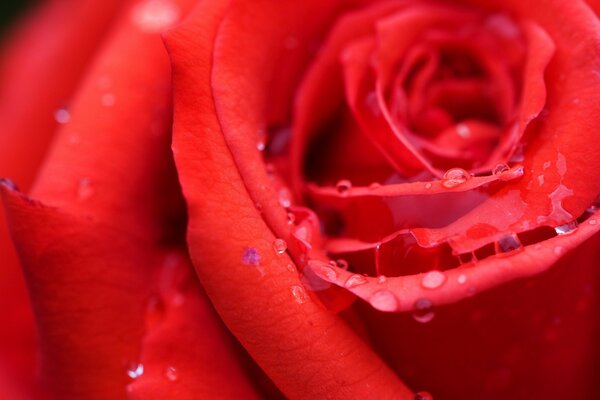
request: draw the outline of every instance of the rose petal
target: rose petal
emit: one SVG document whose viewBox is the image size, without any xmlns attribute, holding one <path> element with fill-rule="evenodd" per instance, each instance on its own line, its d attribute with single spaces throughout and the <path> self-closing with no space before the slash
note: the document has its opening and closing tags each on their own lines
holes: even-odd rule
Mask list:
<svg viewBox="0 0 600 400">
<path fill-rule="evenodd" d="M 239 97 L 239 84 L 249 84 L 257 75 L 254 70 L 261 46 L 225 46 L 224 42 L 231 40 L 239 44 L 247 24 L 254 25 L 254 33 L 270 28 L 302 25 L 302 14 L 316 4 L 233 3 L 229 8 L 227 3 L 208 2 L 202 4 L 184 26 L 167 37 L 175 71 L 175 154 L 190 214 L 188 231 L 191 254 L 202 283 L 225 322 L 253 357 L 288 397 L 316 397 L 335 392 L 342 397 L 387 396 L 411 398 L 411 394 L 341 320 L 322 309 L 305 291 L 296 275 L 285 267 L 292 261 L 284 254 L 278 255 L 273 247 L 275 237 L 255 208 L 256 199 L 249 195 L 248 190 L 257 191 L 253 181 L 245 173 L 261 163 L 260 157 L 248 157 L 249 148 L 243 153 L 229 142 L 234 136 L 229 126 L 234 121 L 245 121 L 239 115 L 257 119 L 257 114 L 246 111 L 260 105 L 250 96 Z M 214 104 L 211 82 L 221 67 L 222 73 L 239 64 L 241 53 L 247 49 L 255 55 L 244 54 L 244 68 L 234 76 L 228 75 L 228 88 L 236 87 L 234 99 L 239 99 L 235 118 L 230 119 L 231 107 L 224 93 L 226 87 L 215 85 L 220 104 Z M 269 46 L 270 40 L 278 40 L 277 31 L 271 31 L 268 41 L 264 42 L 253 36 L 254 43 Z M 237 132 L 254 132 L 244 124 L 235 126 Z M 219 52 L 215 53 L 215 42 L 219 44 Z M 251 90 L 247 93 L 258 94 L 263 92 Z M 224 64 L 234 54 L 232 62 Z M 227 112 L 221 112 L 227 103 Z M 229 16 L 223 20 L 226 10 Z M 246 138 L 242 143 L 249 146 Z"/>
</svg>

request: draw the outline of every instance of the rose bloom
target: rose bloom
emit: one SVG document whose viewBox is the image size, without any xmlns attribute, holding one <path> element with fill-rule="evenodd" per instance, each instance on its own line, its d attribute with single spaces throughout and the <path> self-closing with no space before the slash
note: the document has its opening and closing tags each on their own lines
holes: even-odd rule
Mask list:
<svg viewBox="0 0 600 400">
<path fill-rule="evenodd" d="M 131 0 L 42 0 L 5 37 L 0 60 L 0 224 L 0 397 L 8 399 L 521 399 L 600 399 L 600 156 L 600 45 L 599 2 L 578 0 L 379 0 Z"/>
</svg>

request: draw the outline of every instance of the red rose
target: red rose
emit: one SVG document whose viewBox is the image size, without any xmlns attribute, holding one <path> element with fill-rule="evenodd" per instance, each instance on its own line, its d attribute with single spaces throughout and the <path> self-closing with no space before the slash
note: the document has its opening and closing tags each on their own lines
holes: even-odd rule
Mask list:
<svg viewBox="0 0 600 400">
<path fill-rule="evenodd" d="M 42 364 L 40 393 L 59 398 L 241 398 L 285 396 L 291 398 L 428 398 L 428 392 L 441 399 L 597 398 L 600 394 L 595 378 L 600 368 L 597 309 L 598 299 L 598 148 L 592 137 L 600 122 L 596 98 L 600 84 L 598 19 L 585 2 L 552 0 L 541 5 L 519 1 L 467 0 L 456 2 L 358 1 L 316 2 L 148 0 L 125 5 L 94 59 L 82 54 L 78 65 L 89 63 L 83 78 L 67 69 L 61 87 L 70 107 L 56 114 L 61 126 L 28 198 L 5 181 L 2 191 L 8 220 L 26 278 L 37 323 Z M 17 173 L 35 175 L 36 159 L 21 156 L 0 171 L 28 185 Z M 174 75 L 173 163 L 169 150 L 171 114 L 170 64 Z M 28 359 L 20 373 L 26 383 L 33 351 L 4 360 L 5 365 Z M 186 21 L 164 35 L 171 63 L 158 34 L 189 13 Z M 47 115 L 49 101 L 34 104 L 32 115 Z M 50 137 L 51 125 L 23 131 Z M 45 45 L 34 18 L 32 42 Z M 38 93 L 25 84 L 15 93 Z M 16 54 L 15 65 L 32 61 Z M 6 151 L 18 155 L 18 144 L 11 144 Z M 34 123 L 17 115 L 18 124 Z"/>
</svg>

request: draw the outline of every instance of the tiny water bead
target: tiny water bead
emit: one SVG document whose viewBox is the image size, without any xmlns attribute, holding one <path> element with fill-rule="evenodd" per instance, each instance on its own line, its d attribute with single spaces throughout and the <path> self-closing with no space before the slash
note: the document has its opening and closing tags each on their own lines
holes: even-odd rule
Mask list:
<svg viewBox="0 0 600 400">
<path fill-rule="evenodd" d="M 510 170 L 509 166 L 503 163 L 499 163 L 494 167 L 493 172 L 494 175 L 499 175 Z"/>
<path fill-rule="evenodd" d="M 389 312 L 395 311 L 397 309 L 398 305 L 397 301 L 393 293 L 387 290 L 380 290 L 382 291 L 375 292 L 369 300 L 370 304 L 376 309 L 380 311 Z"/>
<path fill-rule="evenodd" d="M 424 391 L 419 391 L 421 392 L 416 393 L 414 399 L 415 400 L 433 400 L 433 396 L 428 392 Z"/>
<path fill-rule="evenodd" d="M 467 125 L 463 123 L 460 123 L 456 125 L 456 131 L 458 135 L 462 138 L 466 139 L 470 137 L 472 133 L 471 130 L 468 125 Z"/>
<path fill-rule="evenodd" d="M 563 254 L 564 252 L 564 247 L 560 246 L 555 246 L 553 250 L 554 254 L 558 255 L 559 256 Z"/>
<path fill-rule="evenodd" d="M 467 276 L 464 274 L 459 274 L 457 278 L 457 282 L 460 284 L 462 284 L 466 283 L 467 279 Z"/>
<path fill-rule="evenodd" d="M 127 372 L 128 377 L 132 379 L 136 379 L 143 375 L 144 371 L 144 367 L 143 364 L 139 363 L 133 363 L 128 367 Z"/>
<path fill-rule="evenodd" d="M 379 284 L 383 284 L 387 281 L 387 277 L 383 275 L 379 275 L 378 278 L 378 282 Z"/>
<path fill-rule="evenodd" d="M 496 254 L 506 253 L 521 249 L 522 249 L 522 245 L 517 235 L 515 234 L 510 234 L 505 236 L 504 236 L 498 240 L 495 244 Z"/>
<path fill-rule="evenodd" d="M 414 310 L 412 315 L 414 320 L 420 323 L 427 323 L 433 320 L 436 314 L 432 310 L 433 306 L 432 302 L 426 298 L 421 298 L 415 302 L 414 306 Z"/>
<path fill-rule="evenodd" d="M 315 271 L 319 276 L 328 281 L 336 281 L 337 277 L 337 273 L 336 272 L 333 268 L 325 266 L 319 266 L 321 267 L 317 267 L 316 271 Z"/>
<path fill-rule="evenodd" d="M 471 178 L 471 174 L 461 168 L 452 168 L 445 172 L 442 178 L 442 185 L 446 188 L 453 188 L 466 182 Z"/>
<path fill-rule="evenodd" d="M 244 248 L 242 256 L 242 262 L 247 265 L 253 265 L 255 266 L 260 264 L 261 258 L 260 254 L 256 248 L 250 248 L 246 247 L 248 248 Z"/>
<path fill-rule="evenodd" d="M 295 300 L 298 304 L 305 304 L 308 299 L 306 292 L 302 286 L 298 285 L 295 285 L 290 288 L 291 293 Z"/>
<path fill-rule="evenodd" d="M 61 108 L 57 110 L 56 110 L 54 114 L 54 118 L 57 123 L 61 124 L 65 124 L 69 122 L 71 118 L 70 112 L 65 108 Z"/>
<path fill-rule="evenodd" d="M 276 253 L 280 255 L 285 253 L 287 249 L 287 243 L 282 239 L 276 239 L 273 243 L 273 249 L 274 249 Z"/>
<path fill-rule="evenodd" d="M 347 261 L 343 259 L 337 259 L 335 262 L 336 266 L 339 268 L 346 270 L 348 269 L 349 265 Z"/>
<path fill-rule="evenodd" d="M 368 282 L 365 276 L 357 274 L 353 274 L 355 275 L 350 276 L 346 282 L 345 282 L 344 286 L 349 289 L 361 285 L 365 284 Z"/>
<path fill-rule="evenodd" d="M 445 283 L 446 279 L 446 275 L 440 271 L 430 271 L 423 276 L 421 283 L 424 288 L 431 289 L 435 289 L 441 286 Z"/>
<path fill-rule="evenodd" d="M 347 195 L 352 186 L 352 183 L 348 180 L 340 180 L 336 185 L 336 189 L 339 194 L 342 195 Z"/>
<path fill-rule="evenodd" d="M 565 235 L 570 234 L 576 231 L 578 227 L 578 221 L 574 220 L 570 222 L 559 226 L 554 229 L 557 235 Z"/>
<path fill-rule="evenodd" d="M 168 380 L 173 382 L 177 380 L 178 378 L 178 372 L 176 368 L 172 366 L 168 366 L 165 370 L 165 375 Z"/>
<path fill-rule="evenodd" d="M 597 224 L 597 220 L 595 219 L 590 219 L 589 222 L 590 225 L 595 225 Z"/>
<path fill-rule="evenodd" d="M 429 182 L 425 184 L 425 189 L 431 189 L 433 185 L 431 185 L 433 184 Z"/>
</svg>

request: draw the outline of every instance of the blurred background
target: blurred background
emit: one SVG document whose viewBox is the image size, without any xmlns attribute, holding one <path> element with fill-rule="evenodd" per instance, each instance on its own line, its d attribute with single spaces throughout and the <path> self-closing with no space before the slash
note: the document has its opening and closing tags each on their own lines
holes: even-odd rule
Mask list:
<svg viewBox="0 0 600 400">
<path fill-rule="evenodd" d="M 29 6 L 35 2 L 35 0 L 0 0 L 0 37 L 4 37 L 6 30 L 12 21 L 16 18 Z"/>
</svg>

